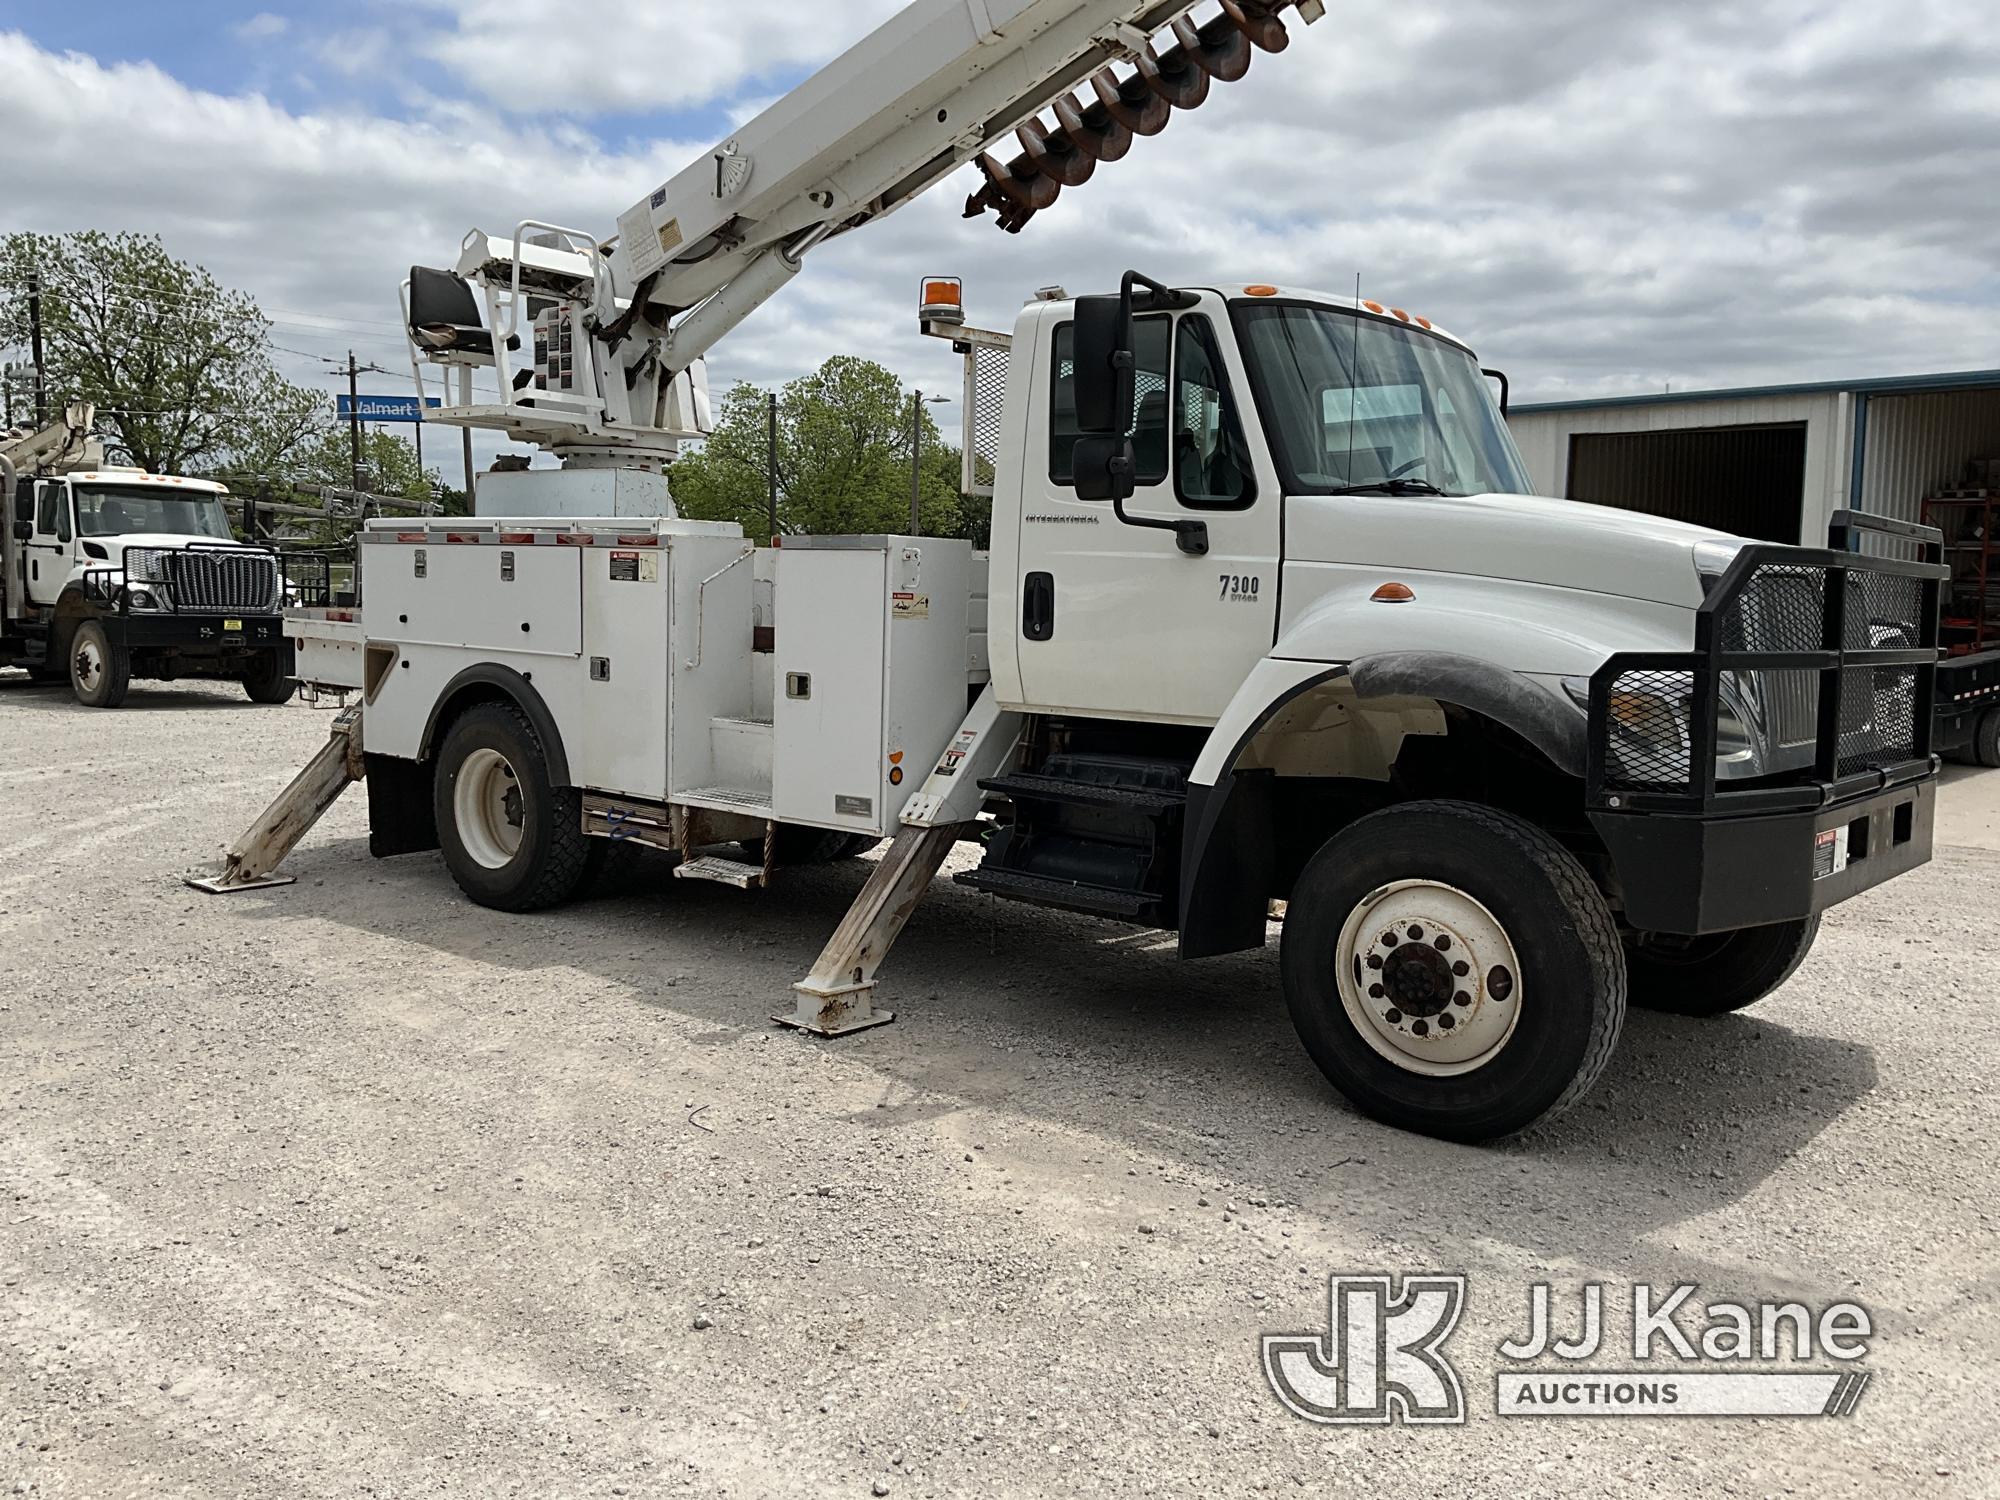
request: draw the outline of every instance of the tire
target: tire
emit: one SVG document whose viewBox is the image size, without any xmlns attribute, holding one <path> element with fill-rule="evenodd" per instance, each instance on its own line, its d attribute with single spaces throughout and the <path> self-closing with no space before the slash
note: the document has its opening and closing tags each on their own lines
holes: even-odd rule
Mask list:
<svg viewBox="0 0 2000 1500">
<path fill-rule="evenodd" d="M 111 709 L 122 706 L 128 694 L 130 678 L 130 655 L 125 647 L 113 644 L 101 620 L 87 619 L 79 624 L 72 635 L 67 652 L 69 680 L 76 700 L 85 707 Z"/>
<path fill-rule="evenodd" d="M 824 830 L 800 825 L 780 824 L 777 836 L 776 864 L 780 866 L 821 865 L 856 858 L 874 848 L 881 841 L 876 836 L 836 830 Z M 747 860 L 761 865 L 764 855 L 764 839 L 741 840 L 739 847 Z"/>
<path fill-rule="evenodd" d="M 268 705 L 281 705 L 290 701 L 296 692 L 297 684 L 294 678 L 283 670 L 283 664 L 279 655 L 273 653 L 259 656 L 241 680 L 247 695 L 252 702 Z"/>
<path fill-rule="evenodd" d="M 433 784 L 433 806 L 443 859 L 460 889 L 475 903 L 498 910 L 527 913 L 568 901 L 595 875 L 606 846 L 582 833 L 579 793 L 551 784 L 546 756 L 526 716 L 510 703 L 475 704 L 451 724 L 438 755 Z"/>
<path fill-rule="evenodd" d="M 1688 1016 L 1709 1017 L 1741 1010 L 1759 1001 L 1787 982 L 1809 954 L 1821 924 L 1819 916 L 1800 920 L 1687 940 L 1647 939 L 1628 944 L 1627 955 L 1631 1003 L 1637 1007 Z"/>
<path fill-rule="evenodd" d="M 1970 749 L 1972 757 L 1983 767 L 2000 767 L 2000 707 L 1987 709 L 1978 720 Z"/>
<path fill-rule="evenodd" d="M 1330 1082 L 1366 1115 L 1401 1128 L 1461 1143 L 1491 1140 L 1558 1116 L 1584 1095 L 1600 1075 L 1623 1028 L 1627 973 L 1615 922 L 1600 892 L 1574 857 L 1547 834 L 1517 817 L 1474 804 L 1431 800 L 1398 806 L 1358 820 L 1325 844 L 1306 866 L 1290 896 L 1280 959 L 1286 1001 L 1303 1044 Z"/>
</svg>

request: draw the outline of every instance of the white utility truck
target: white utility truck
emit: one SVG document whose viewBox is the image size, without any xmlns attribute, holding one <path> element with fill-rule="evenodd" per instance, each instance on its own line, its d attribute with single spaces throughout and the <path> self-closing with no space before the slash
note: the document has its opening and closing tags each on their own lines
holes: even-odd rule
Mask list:
<svg viewBox="0 0 2000 1500">
<path fill-rule="evenodd" d="M 615 243 L 526 224 L 507 242 L 472 235 L 455 272 L 416 273 L 405 295 L 417 347 L 466 381 L 439 419 L 491 427 L 552 449 L 563 468 L 487 477 L 474 520 L 368 526 L 359 621 L 301 655 L 301 677 L 358 691 L 328 746 L 237 844 L 211 890 L 258 886 L 343 787 L 365 776 L 377 855 L 436 848 L 467 895 L 500 910 L 542 908 L 575 894 L 612 841 L 667 849 L 680 877 L 782 887 L 785 864 L 892 839 L 781 1021 L 829 1036 L 877 1023 L 875 969 L 956 843 L 984 846 L 960 882 L 1002 897 L 1175 931 L 1188 959 L 1258 948 L 1283 901 L 1283 989 L 1305 1045 L 1337 1089 L 1380 1119 L 1458 1140 L 1502 1136 L 1573 1103 L 1605 1066 L 1632 1000 L 1703 1015 L 1747 1006 L 1793 973 L 1827 907 L 1928 859 L 1936 766 L 1928 741 L 1940 571 L 1929 535 L 1850 517 L 1828 550 L 1774 547 L 1609 509 L 1532 497 L 1494 386 L 1465 342 L 1400 308 L 1258 283 L 1168 287 L 1132 274 L 1112 296 L 1040 295 L 1006 336 L 965 327 L 953 284 L 926 285 L 925 326 L 966 353 L 969 476 L 992 479 L 992 554 L 926 536 L 790 538 L 759 549 L 734 526 L 675 519 L 668 484 L 673 443 L 700 435 L 700 354 L 789 276 L 812 243 L 877 217 L 970 158 L 1010 229 L 1197 90 L 1284 39 L 1275 4 L 1240 3 L 1195 26 L 1181 4 L 923 0 L 622 218 Z M 498 366 L 502 404 L 471 404 L 470 369 Z M 982 148 L 1017 127 L 1024 156 L 1000 168 Z"/>
<path fill-rule="evenodd" d="M 37 682 L 69 681 L 80 704 L 109 708 L 123 704 L 131 679 L 218 678 L 240 681 L 254 702 L 277 704 L 293 696 L 292 649 L 283 632 L 284 576 L 277 556 L 233 539 L 221 484 L 106 464 L 100 441 L 91 435 L 93 409 L 81 403 L 41 430 L 0 435 L 0 512 L 7 520 L 0 542 L 0 666 L 23 666 Z"/>
</svg>

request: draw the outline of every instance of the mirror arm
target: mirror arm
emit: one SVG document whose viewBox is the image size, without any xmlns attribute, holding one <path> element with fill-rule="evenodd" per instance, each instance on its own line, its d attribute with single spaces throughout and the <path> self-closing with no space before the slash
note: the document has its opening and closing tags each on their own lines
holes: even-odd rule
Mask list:
<svg viewBox="0 0 2000 1500">
<path fill-rule="evenodd" d="M 1124 510 L 1124 500 L 1120 498 L 1113 501 L 1113 513 L 1122 524 L 1139 528 L 1169 530 L 1175 533 L 1178 547 L 1185 554 L 1191 556 L 1205 556 L 1211 549 L 1206 521 L 1187 519 L 1170 520 L 1131 516 Z"/>
<path fill-rule="evenodd" d="M 1502 370 L 1488 368 L 1480 370 L 1483 376 L 1499 381 L 1500 387 L 1500 412 L 1504 419 L 1510 412 L 1511 383 L 1507 374 Z"/>
</svg>

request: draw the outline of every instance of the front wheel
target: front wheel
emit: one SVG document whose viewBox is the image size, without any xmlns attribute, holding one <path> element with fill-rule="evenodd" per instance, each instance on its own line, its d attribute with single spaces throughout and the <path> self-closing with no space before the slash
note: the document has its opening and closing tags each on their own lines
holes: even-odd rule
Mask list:
<svg viewBox="0 0 2000 1500">
<path fill-rule="evenodd" d="M 70 680 L 74 696 L 81 705 L 94 708 L 118 708 L 127 699 L 130 677 L 130 655 L 122 644 L 114 643 L 102 622 L 91 618 L 80 623 L 72 636 L 68 655 Z"/>
<path fill-rule="evenodd" d="M 266 654 L 256 658 L 241 680 L 247 695 L 252 702 L 268 705 L 281 705 L 291 700 L 296 690 L 296 681 L 284 668 L 284 663 L 277 654 Z"/>
<path fill-rule="evenodd" d="M 1810 952 L 1820 926 L 1819 916 L 1789 922 L 1693 938 L 1640 935 L 1627 945 L 1632 1005 L 1685 1016 L 1710 1017 L 1745 1009 L 1773 992 L 1789 980 Z"/>
<path fill-rule="evenodd" d="M 1610 1057 L 1625 1018 L 1626 972 L 1615 923 L 1602 896 L 1575 858 L 1547 834 L 1518 818 L 1479 805 L 1440 801 L 1406 804 L 1360 819 L 1326 843 L 1307 865 L 1290 896 L 1280 961 L 1287 1003 L 1301 1040 L 1324 1074 L 1355 1106 L 1385 1123 L 1445 1139 L 1473 1142 L 1504 1136 L 1561 1113 L 1588 1092 Z"/>
<path fill-rule="evenodd" d="M 504 911 L 525 912 L 555 906 L 571 898 L 593 876 L 607 846 L 582 833 L 579 793 L 552 785 L 542 746 L 526 716 L 511 704 L 479 703 L 453 721 L 438 756 L 432 801 L 442 852 L 454 880 L 474 903 Z"/>
</svg>

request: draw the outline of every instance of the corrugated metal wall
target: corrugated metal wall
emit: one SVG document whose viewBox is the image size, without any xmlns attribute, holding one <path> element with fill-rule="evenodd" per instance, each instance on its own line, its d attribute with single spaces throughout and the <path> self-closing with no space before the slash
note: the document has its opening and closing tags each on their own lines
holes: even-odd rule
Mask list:
<svg viewBox="0 0 2000 1500">
<path fill-rule="evenodd" d="M 1958 485 L 1969 459 L 2000 458 L 2000 391 L 1976 391 L 1870 398 L 1867 408 L 1862 507 L 1872 513 L 1913 521 L 1919 520 L 1922 500 L 1939 489 Z"/>
<path fill-rule="evenodd" d="M 1576 436 L 1804 424 L 1808 430 L 1800 534 L 1783 540 L 1823 546 L 1830 512 L 1847 505 L 1852 467 L 1847 397 L 1837 392 L 1777 395 L 1515 412 L 1508 420 L 1538 493 L 1559 498 L 1569 494 L 1572 441 Z M 1718 521 L 1722 530 L 1741 530 L 1741 522 Z"/>
<path fill-rule="evenodd" d="M 1574 434 L 1567 497 L 1687 522 L 1762 540 L 1794 544 L 1800 536 L 1808 438 L 1807 423 L 1617 434 Z"/>
</svg>

